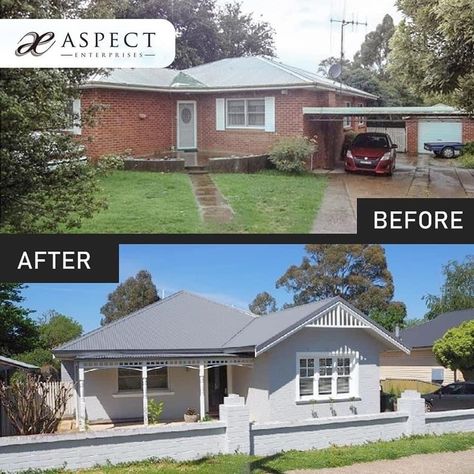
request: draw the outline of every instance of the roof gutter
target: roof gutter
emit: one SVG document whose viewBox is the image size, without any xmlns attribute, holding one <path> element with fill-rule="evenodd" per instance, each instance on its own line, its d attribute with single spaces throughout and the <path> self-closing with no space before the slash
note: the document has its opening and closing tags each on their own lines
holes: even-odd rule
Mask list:
<svg viewBox="0 0 474 474">
<path fill-rule="evenodd" d="M 211 93 L 232 92 L 262 91 L 273 90 L 298 89 L 312 89 L 328 91 L 354 96 L 367 98 L 375 100 L 377 97 L 371 94 L 359 93 L 355 91 L 345 90 L 341 92 L 340 88 L 320 85 L 314 83 L 308 84 L 308 83 L 288 85 L 281 84 L 277 85 L 249 86 L 243 87 L 239 86 L 218 88 L 184 88 L 160 87 L 141 85 L 137 85 L 121 83 L 111 83 L 100 81 L 91 81 L 79 87 L 83 90 L 92 89 L 114 89 L 123 90 L 144 91 L 170 93 L 199 94 Z"/>
</svg>

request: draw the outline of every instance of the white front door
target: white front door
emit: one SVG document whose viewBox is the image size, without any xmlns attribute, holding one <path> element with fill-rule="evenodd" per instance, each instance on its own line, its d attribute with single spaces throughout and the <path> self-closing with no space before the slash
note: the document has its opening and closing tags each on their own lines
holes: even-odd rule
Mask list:
<svg viewBox="0 0 474 474">
<path fill-rule="evenodd" d="M 192 101 L 178 101 L 177 106 L 177 148 L 185 150 L 188 149 L 197 149 L 196 136 L 196 102 Z"/>
</svg>

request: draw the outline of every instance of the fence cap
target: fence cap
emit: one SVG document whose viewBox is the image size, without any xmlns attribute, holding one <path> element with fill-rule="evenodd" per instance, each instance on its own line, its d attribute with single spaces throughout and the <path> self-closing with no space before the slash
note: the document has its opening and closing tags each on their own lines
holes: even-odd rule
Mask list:
<svg viewBox="0 0 474 474">
<path fill-rule="evenodd" d="M 237 394 L 229 394 L 228 396 L 224 398 L 224 405 L 229 406 L 244 406 L 245 404 L 245 399 Z"/>
<path fill-rule="evenodd" d="M 406 399 L 418 399 L 422 396 L 421 395 L 418 391 L 414 390 L 406 390 L 402 392 L 401 397 L 401 398 Z"/>
</svg>

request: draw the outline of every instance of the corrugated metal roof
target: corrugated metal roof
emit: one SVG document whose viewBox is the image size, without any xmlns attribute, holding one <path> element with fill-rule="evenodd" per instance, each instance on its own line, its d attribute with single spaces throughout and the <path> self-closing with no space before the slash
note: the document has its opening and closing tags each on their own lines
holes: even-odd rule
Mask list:
<svg viewBox="0 0 474 474">
<path fill-rule="evenodd" d="M 257 349 L 273 340 L 276 340 L 296 327 L 304 323 L 305 320 L 311 318 L 325 309 L 330 306 L 341 300 L 339 297 L 335 297 L 311 303 L 293 307 L 280 311 L 261 316 L 254 319 L 236 335 L 226 342 L 225 347 L 229 348 L 238 347 L 255 346 Z"/>
<path fill-rule="evenodd" d="M 268 88 L 303 87 L 317 87 L 337 91 L 342 91 L 359 96 L 374 99 L 378 98 L 364 91 L 344 85 L 330 79 L 322 77 L 314 73 L 290 66 L 274 60 L 256 56 L 224 59 L 179 71 L 168 69 L 115 69 L 107 75 L 95 75 L 89 82 L 89 86 L 138 87 L 173 91 L 184 90 L 191 90 L 197 92 L 204 92 L 212 90 Z"/>
<path fill-rule="evenodd" d="M 420 325 L 405 329 L 400 331 L 400 339 L 404 344 L 413 348 L 420 347 L 431 347 L 437 339 L 441 338 L 447 331 L 453 327 L 460 325 L 462 322 L 472 320 L 474 319 L 474 308 L 471 309 L 455 311 L 441 314 L 434 319 Z"/>
<path fill-rule="evenodd" d="M 0 356 L 0 367 L 3 366 L 33 370 L 38 369 L 38 367 L 34 365 L 30 364 L 20 361 L 3 356 Z"/>
<path fill-rule="evenodd" d="M 331 298 L 290 308 L 258 317 L 251 313 L 218 303 L 187 292 L 182 291 L 85 335 L 54 350 L 59 357 L 103 358 L 185 357 L 192 356 L 227 355 L 246 353 L 258 353 L 302 327 L 311 319 L 337 303 L 342 303 L 372 324 L 379 337 L 402 350 L 406 349 L 388 333 L 378 326 L 340 297 Z"/>
<path fill-rule="evenodd" d="M 255 317 L 241 310 L 211 301 L 205 298 L 183 291 L 148 306 L 130 315 L 108 324 L 62 346 L 56 348 L 54 352 L 103 351 L 177 351 L 184 350 L 189 351 L 201 349 L 206 350 L 221 348 L 227 340 L 251 320 Z"/>
<path fill-rule="evenodd" d="M 435 116 L 458 115 L 463 115 L 463 112 L 453 107 L 445 105 L 435 105 L 437 106 L 423 107 L 303 107 L 303 114 L 308 115 L 334 115 L 338 116 L 363 115 L 391 115 L 414 116 Z"/>
</svg>

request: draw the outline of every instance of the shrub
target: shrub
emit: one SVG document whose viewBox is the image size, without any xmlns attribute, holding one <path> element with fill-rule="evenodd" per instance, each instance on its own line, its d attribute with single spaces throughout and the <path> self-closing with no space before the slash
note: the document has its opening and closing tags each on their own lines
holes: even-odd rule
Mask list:
<svg viewBox="0 0 474 474">
<path fill-rule="evenodd" d="M 344 137 L 341 154 L 343 158 L 345 158 L 347 151 L 350 147 L 351 146 L 353 141 L 357 135 L 357 133 L 351 130 L 351 131 L 346 132 L 344 133 Z"/>
<path fill-rule="evenodd" d="M 186 415 L 192 416 L 197 415 L 197 410 L 196 410 L 193 408 L 187 408 L 185 412 Z"/>
<path fill-rule="evenodd" d="M 315 138 L 311 139 L 304 137 L 292 137 L 280 139 L 274 146 L 271 151 L 269 159 L 276 167 L 279 171 L 294 173 L 300 173 L 305 171 L 306 167 L 306 161 L 317 149 L 317 143 Z"/>
<path fill-rule="evenodd" d="M 468 155 L 474 155 L 474 141 L 472 141 L 466 143 L 463 148 L 463 154 Z"/>
<path fill-rule="evenodd" d="M 152 399 L 148 401 L 148 415 L 149 423 L 154 424 L 159 423 L 160 418 L 164 408 L 164 402 L 162 401 L 158 402 Z"/>
<path fill-rule="evenodd" d="M 459 163 L 463 168 L 474 169 L 474 152 L 472 153 L 466 153 L 465 150 L 459 159 Z"/>
<path fill-rule="evenodd" d="M 119 155 L 113 154 L 103 155 L 103 156 L 99 158 L 96 165 L 100 173 L 104 175 L 108 175 L 112 171 L 117 170 L 124 169 L 124 161 L 126 157 L 127 159 L 128 154 Z"/>
</svg>

